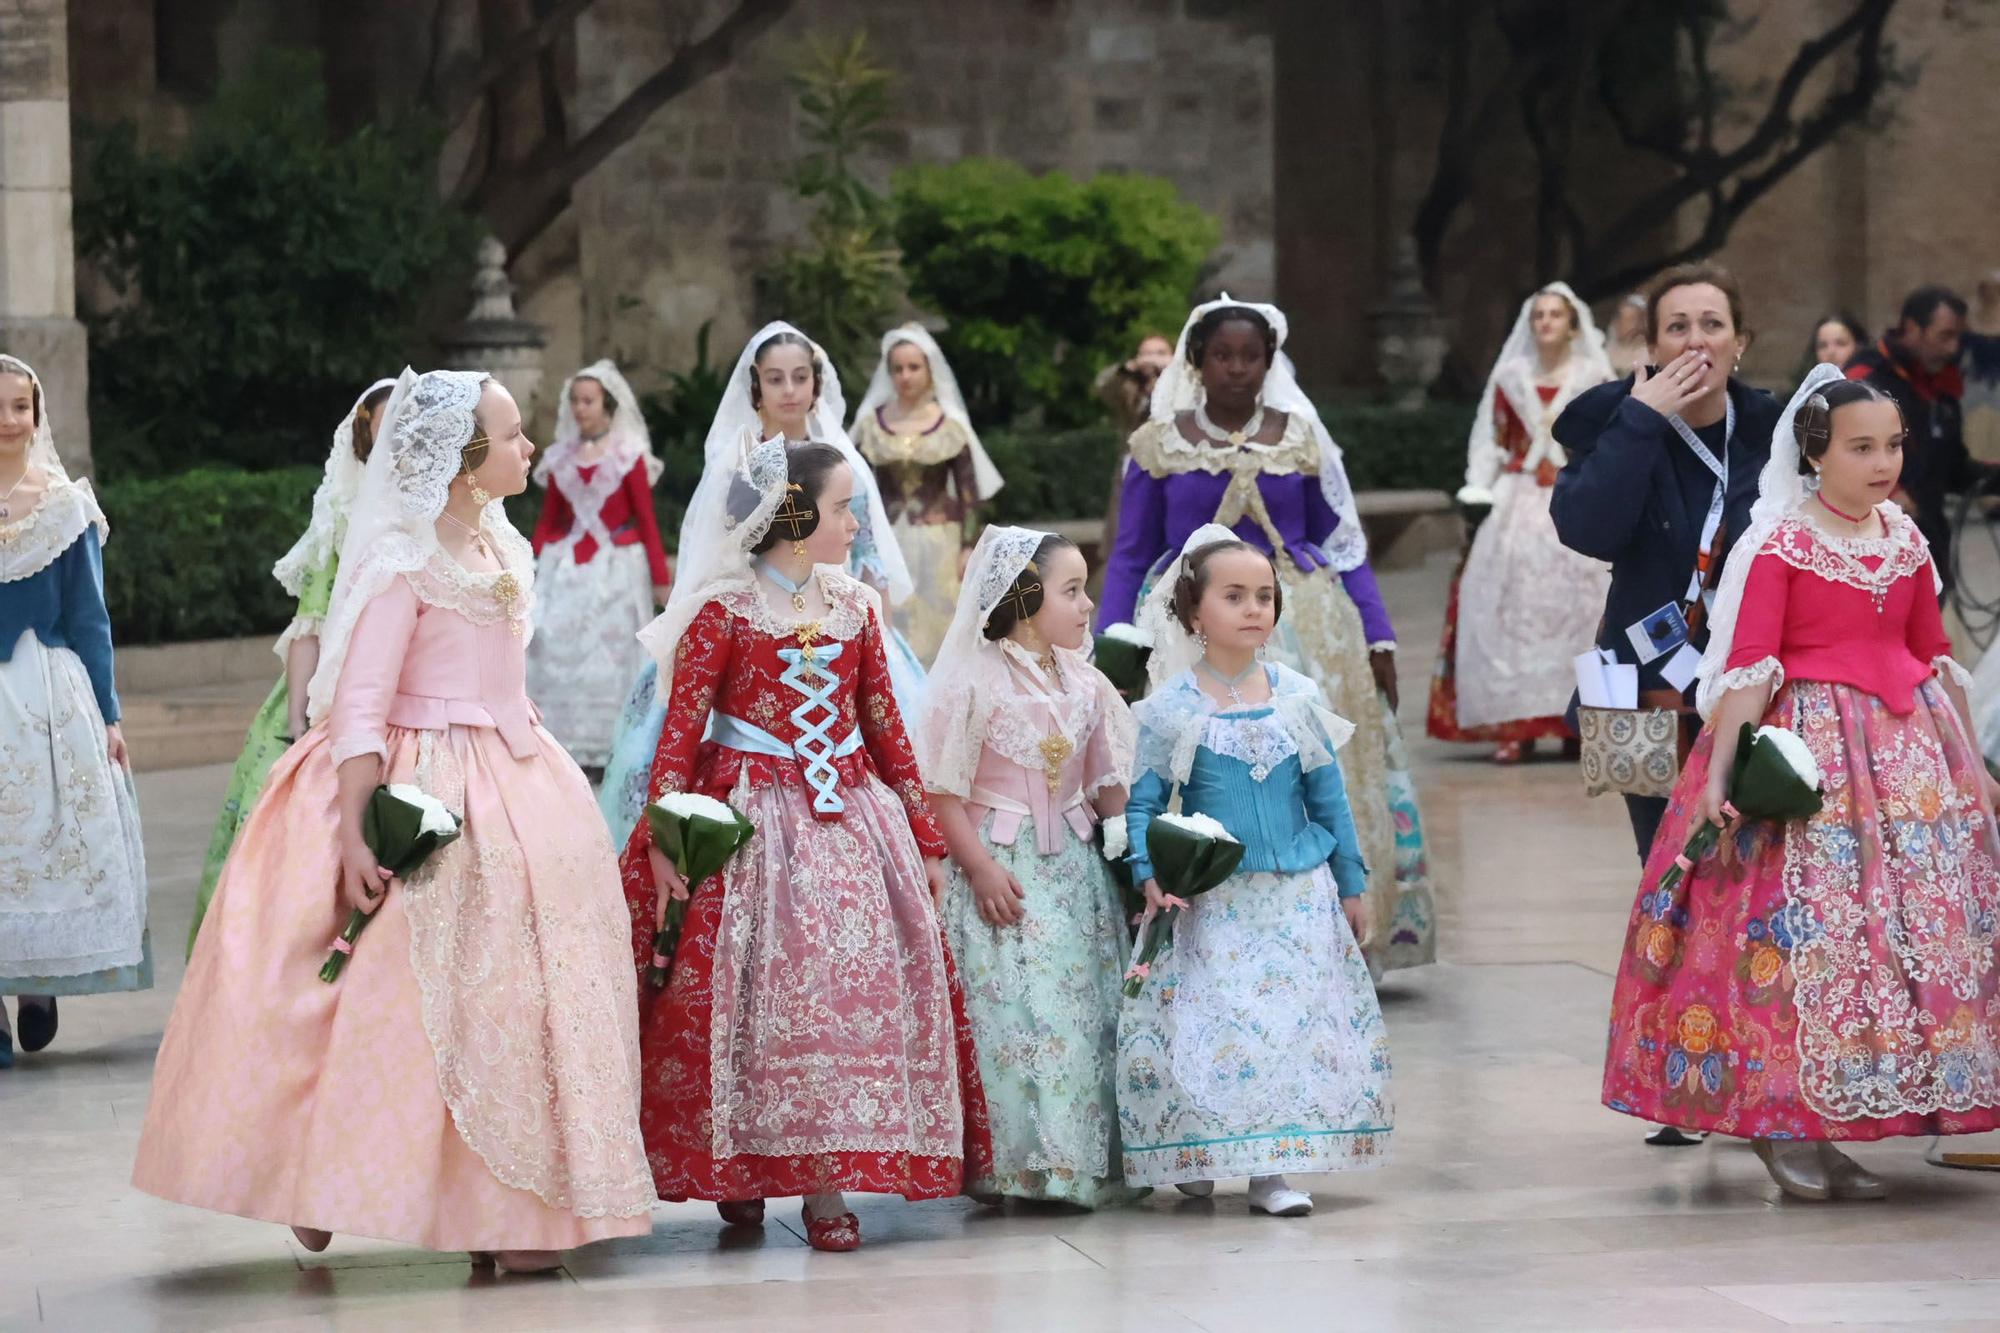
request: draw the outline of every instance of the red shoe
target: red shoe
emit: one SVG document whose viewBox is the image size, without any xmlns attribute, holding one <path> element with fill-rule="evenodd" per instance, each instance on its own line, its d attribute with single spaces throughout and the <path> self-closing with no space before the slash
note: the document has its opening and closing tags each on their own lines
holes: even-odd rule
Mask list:
<svg viewBox="0 0 2000 1333">
<path fill-rule="evenodd" d="M 761 1199 L 719 1201 L 716 1205 L 718 1213 L 725 1224 L 732 1227 L 761 1227 L 765 1219 L 765 1201 Z"/>
<path fill-rule="evenodd" d="M 802 1207 L 802 1215 L 806 1229 L 808 1243 L 813 1249 L 830 1252 L 849 1252 L 859 1248 L 861 1241 L 858 1219 L 853 1213 L 847 1212 L 830 1219 L 813 1218 L 808 1207 Z"/>
</svg>

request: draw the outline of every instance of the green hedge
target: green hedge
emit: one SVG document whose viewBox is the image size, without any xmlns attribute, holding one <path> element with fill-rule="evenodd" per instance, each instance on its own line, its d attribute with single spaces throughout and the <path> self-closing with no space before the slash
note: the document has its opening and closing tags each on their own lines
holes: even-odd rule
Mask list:
<svg viewBox="0 0 2000 1333">
<path fill-rule="evenodd" d="M 113 530 L 105 551 L 106 594 L 116 642 L 123 645 L 275 634 L 291 620 L 295 603 L 271 576 L 271 568 L 304 530 L 322 469 L 302 466 L 255 473 L 206 466 L 168 477 L 122 479 L 98 485 L 98 493 Z"/>
<path fill-rule="evenodd" d="M 114 532 L 105 554 L 107 595 L 117 643 L 144 644 L 278 633 L 291 618 L 295 607 L 268 571 L 304 528 L 321 469 L 302 466 L 259 472 L 207 466 L 169 477 L 121 479 L 98 487 Z M 1100 426 L 1057 431 L 988 430 L 981 436 L 1008 483 L 994 503 L 993 521 L 1009 523 L 1101 517 L 1124 442 L 1112 427 Z M 1462 479 L 1470 406 L 1444 403 L 1411 413 L 1368 405 L 1342 405 L 1326 412 L 1329 428 L 1344 449 L 1349 476 L 1357 490 L 1420 488 L 1454 491 Z M 670 450 L 668 471 L 655 495 L 661 529 L 671 549 L 693 482 L 691 449 Z M 540 510 L 541 492 L 533 489 L 507 503 L 515 525 L 527 534 Z"/>
</svg>

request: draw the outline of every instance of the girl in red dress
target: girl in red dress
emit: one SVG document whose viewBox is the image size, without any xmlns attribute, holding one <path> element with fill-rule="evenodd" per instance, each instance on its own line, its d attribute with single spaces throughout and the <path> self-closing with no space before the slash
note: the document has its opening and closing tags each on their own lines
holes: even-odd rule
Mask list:
<svg viewBox="0 0 2000 1333">
<path fill-rule="evenodd" d="M 1564 717 L 1573 685 L 1573 658 L 1592 647 L 1610 583 L 1609 567 L 1563 546 L 1550 515 L 1553 486 L 1566 455 L 1552 433 L 1557 416 L 1580 394 L 1613 377 L 1590 312 L 1566 285 L 1557 281 L 1529 296 L 1494 366 L 1468 444 L 1466 483 L 1457 496 L 1462 507 L 1487 511 L 1450 586 L 1444 631 L 1429 701 L 1427 732 L 1441 741 L 1493 743 L 1496 763 L 1516 763 L 1537 739 L 1570 740 Z"/>
<path fill-rule="evenodd" d="M 667 988 L 642 993 L 642 1130 L 660 1196 L 716 1200 L 727 1223 L 759 1223 L 766 1196 L 805 1195 L 805 1229 L 815 1249 L 851 1250 L 860 1239 L 842 1190 L 945 1198 L 992 1168 L 984 1105 L 963 1000 L 932 903 L 945 881 L 945 848 L 891 689 L 880 608 L 873 590 L 841 571 L 856 531 L 853 469 L 831 445 L 744 438 L 713 456 L 688 512 L 681 575 L 665 613 L 641 635 L 659 662 L 667 715 L 651 774 L 651 796 L 690 791 L 730 802 L 757 830 L 742 852 L 693 896 Z M 645 968 L 666 901 L 688 891 L 640 821 L 622 858 L 636 962 Z"/>
<path fill-rule="evenodd" d="M 1837 1141 L 1983 1132 L 2000 1126 L 2000 851 L 1992 810 L 2000 795 L 1971 741 L 1962 669 L 1952 660 L 1938 605 L 1936 568 L 1916 525 L 1888 499 L 1901 473 L 1903 426 L 1894 402 L 1826 366 L 1815 369 L 1780 419 L 1749 530 L 1734 548 L 1717 595 L 1698 699 L 1709 724 L 1691 754 L 1646 867 L 1614 993 L 1602 1099 L 1615 1110 L 1672 1126 L 1748 1137 L 1783 1191 L 1807 1199 L 1881 1197 L 1885 1184 L 1835 1148 Z M 1822 812 L 1787 824 L 1732 825 L 1724 804 L 1741 726 L 1758 722 L 1791 730 L 1808 746 L 1825 780 Z M 1656 887 L 1700 820 L 1728 827 L 1721 845 L 1670 890 Z"/>
<path fill-rule="evenodd" d="M 600 770 L 607 763 L 618 713 L 645 657 L 634 638 L 668 596 L 670 576 L 653 505 L 653 487 L 663 472 L 636 396 L 613 362 L 603 359 L 577 372 L 565 383 L 558 412 L 556 439 L 538 459 L 532 476 L 545 490 L 544 505 L 532 537 L 537 569 L 536 629 L 527 660 L 529 693 L 542 711 L 544 724 L 583 767 Z"/>
</svg>

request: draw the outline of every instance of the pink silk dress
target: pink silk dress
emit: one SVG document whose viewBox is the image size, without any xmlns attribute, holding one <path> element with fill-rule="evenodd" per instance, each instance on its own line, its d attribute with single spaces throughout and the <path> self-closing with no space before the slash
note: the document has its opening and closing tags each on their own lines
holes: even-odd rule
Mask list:
<svg viewBox="0 0 2000 1333">
<path fill-rule="evenodd" d="M 330 714 L 279 760 L 227 863 L 162 1042 L 134 1174 L 135 1186 L 166 1199 L 247 1217 L 446 1250 L 566 1249 L 602 1238 L 647 1233 L 653 1193 L 638 1126 L 637 998 L 616 862 L 586 779 L 536 719 L 524 689 L 528 569 L 477 576 L 440 554 L 425 568 L 398 576 L 362 610 Z M 389 891 L 335 984 L 317 976 L 350 911 L 340 893 L 336 766 L 368 752 L 383 756 L 382 782 L 414 783 L 464 816 L 463 836 Z"/>
<path fill-rule="evenodd" d="M 1871 1140 L 1894 1136 L 1977 1133 L 2000 1128 L 2000 835 L 1984 798 L 1981 759 L 1939 675 L 1962 681 L 1940 618 L 1933 561 L 1913 521 L 1888 505 L 1883 538 L 1835 538 L 1804 518 L 1789 518 L 1754 557 L 1722 686 L 1774 688 L 1764 722 L 1796 732 L 1823 773 L 1824 809 L 1806 821 L 1746 823 L 1736 834 L 1733 863 L 1712 852 L 1672 889 L 1659 884 L 1699 820 L 1715 733 L 1706 728 L 1693 750 L 1648 859 L 1615 985 L 1602 1093 L 1606 1106 L 1649 1121 L 1752 1138 Z"/>
</svg>

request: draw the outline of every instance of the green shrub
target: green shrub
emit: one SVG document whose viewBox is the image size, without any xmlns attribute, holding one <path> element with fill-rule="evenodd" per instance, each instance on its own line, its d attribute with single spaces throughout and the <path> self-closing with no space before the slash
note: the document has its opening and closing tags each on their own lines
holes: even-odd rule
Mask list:
<svg viewBox="0 0 2000 1333">
<path fill-rule="evenodd" d="M 1464 479 L 1467 440 L 1473 407 L 1465 403 L 1434 403 L 1413 412 L 1377 405 L 1344 405 L 1322 410 L 1330 433 L 1342 449 L 1350 481 L 1355 490 L 1436 489 L 1455 494 Z"/>
<path fill-rule="evenodd" d="M 293 467 L 255 473 L 220 467 L 199 467 L 172 477 L 116 478 L 99 485 L 99 498 L 112 527 L 104 556 L 106 595 L 116 643 L 125 645 L 276 634 L 291 620 L 296 604 L 271 575 L 271 567 L 306 528 L 321 468 Z"/>
<path fill-rule="evenodd" d="M 321 460 L 330 425 L 369 381 L 413 359 L 422 309 L 444 283 L 462 279 L 475 237 L 471 218 L 439 199 L 434 186 L 436 135 L 418 130 L 367 127 L 344 139 L 332 138 L 316 56 L 281 51 L 264 58 L 245 79 L 226 88 L 177 152 L 143 148 L 131 124 L 83 135 L 74 221 L 79 255 L 112 283 L 122 301 L 91 325 L 91 412 L 99 433 L 98 465 L 106 476 L 165 472 L 199 460 L 266 468 Z"/>
<path fill-rule="evenodd" d="M 1181 198 L 1170 182 L 1149 176 L 1106 174 L 1081 182 L 1059 171 L 1036 177 L 1012 162 L 972 158 L 949 166 L 921 166 L 897 173 L 892 192 L 896 236 L 913 300 L 949 321 L 940 338 L 977 421 L 1009 422 L 1036 412 L 1051 426 L 1087 425 L 1098 414 L 1091 381 L 1103 365 L 1129 356 L 1142 332 L 1180 327 L 1203 262 L 1221 236 L 1216 221 Z"/>
</svg>

